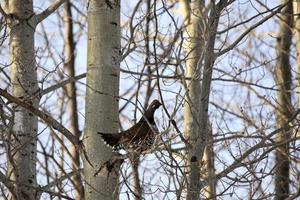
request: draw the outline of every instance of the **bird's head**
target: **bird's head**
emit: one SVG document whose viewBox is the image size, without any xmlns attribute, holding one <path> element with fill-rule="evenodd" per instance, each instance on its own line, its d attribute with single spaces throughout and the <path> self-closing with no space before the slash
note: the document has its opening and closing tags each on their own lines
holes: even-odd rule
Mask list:
<svg viewBox="0 0 300 200">
<path fill-rule="evenodd" d="M 152 123 L 154 122 L 154 116 L 153 118 L 154 113 L 162 104 L 157 100 L 153 100 L 146 110 L 143 117 L 142 118 L 143 121 L 145 117 L 150 123 Z"/>
<path fill-rule="evenodd" d="M 162 104 L 157 100 L 156 99 L 152 101 L 148 108 L 152 108 L 154 110 L 158 109 Z"/>
</svg>

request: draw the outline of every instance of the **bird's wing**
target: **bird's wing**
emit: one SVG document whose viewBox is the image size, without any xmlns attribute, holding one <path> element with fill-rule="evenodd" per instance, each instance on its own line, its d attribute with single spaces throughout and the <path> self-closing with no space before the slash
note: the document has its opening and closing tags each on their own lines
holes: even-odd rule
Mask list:
<svg viewBox="0 0 300 200">
<path fill-rule="evenodd" d="M 119 134 L 115 134 L 107 133 L 98 132 L 98 134 L 100 134 L 105 144 L 109 146 L 110 147 L 111 147 L 115 150 L 122 148 L 119 146 L 120 136 Z"/>
<path fill-rule="evenodd" d="M 139 121 L 136 125 L 133 126 L 129 129 L 123 132 L 120 141 L 122 143 L 126 146 L 127 146 L 135 141 L 140 141 L 144 139 L 150 131 L 152 131 L 147 123 L 148 122 L 143 121 Z"/>
<path fill-rule="evenodd" d="M 156 134 L 160 133 L 159 132 L 159 130 L 155 122 L 154 123 L 150 125 L 150 127 L 153 133 L 154 132 Z"/>
</svg>

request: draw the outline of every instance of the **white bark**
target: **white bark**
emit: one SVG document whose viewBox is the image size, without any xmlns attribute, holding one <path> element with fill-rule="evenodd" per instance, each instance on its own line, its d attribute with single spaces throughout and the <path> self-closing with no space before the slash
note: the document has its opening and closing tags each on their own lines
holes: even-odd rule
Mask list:
<svg viewBox="0 0 300 200">
<path fill-rule="evenodd" d="M 94 166 L 93 168 L 88 162 L 85 162 L 84 177 L 86 182 L 85 187 L 85 198 L 91 200 L 110 200 L 116 198 L 118 191 L 118 176 L 113 172 L 109 174 L 103 169 L 98 176 L 94 176 L 95 173 L 103 163 L 109 160 L 112 154 L 111 150 L 104 145 L 97 132 L 103 132 L 114 133 L 118 132 L 118 101 L 119 79 L 120 47 L 120 4 L 119 0 L 109 1 L 90 0 L 88 7 L 88 59 L 87 80 L 85 132 L 84 143 L 88 157 Z"/>
<path fill-rule="evenodd" d="M 208 199 L 212 200 L 216 199 L 216 184 L 215 173 L 214 160 L 215 156 L 213 146 L 213 137 L 211 128 L 210 127 L 208 133 L 207 131 L 208 137 L 207 144 L 204 151 L 203 161 L 204 165 L 204 172 L 203 177 L 209 180 L 210 180 L 208 185 L 204 187 L 204 195 L 206 199 Z"/>
<path fill-rule="evenodd" d="M 221 1 L 215 5 L 211 5 L 207 24 L 203 25 L 203 29 L 198 30 L 197 36 L 207 36 L 205 39 L 205 45 L 198 45 L 190 49 L 195 49 L 200 47 L 204 47 L 202 54 L 195 54 L 198 55 L 202 55 L 203 59 L 199 58 L 197 60 L 197 64 L 193 63 L 196 70 L 200 70 L 198 66 L 202 63 L 203 67 L 202 72 L 203 70 L 201 89 L 197 80 L 194 86 L 190 88 L 191 83 L 187 82 L 188 88 L 188 98 L 190 95 L 190 110 L 191 116 L 185 115 L 185 126 L 190 128 L 185 129 L 186 134 L 190 132 L 189 140 L 190 139 L 192 146 L 189 150 L 189 154 L 190 172 L 188 178 L 187 200 L 195 200 L 200 198 L 200 190 L 203 189 L 203 185 L 201 185 L 200 178 L 205 176 L 201 175 L 202 162 L 204 158 L 204 150 L 210 137 L 209 125 L 208 124 L 209 119 L 208 114 L 210 91 L 211 81 L 215 57 L 214 50 L 215 39 L 221 10 L 225 7 L 228 1 Z M 195 78 L 200 79 L 200 71 L 194 71 L 190 74 L 188 70 L 188 75 L 189 75 L 196 80 Z M 193 4 L 191 4 L 192 13 L 194 13 L 196 17 L 203 17 L 200 12 L 197 13 Z M 214 196 L 213 191 L 214 193 L 214 183 L 212 183 L 207 189 L 211 188 L 210 196 Z M 205 5 L 203 1 L 202 4 L 201 9 Z M 194 95 L 196 95 L 196 99 L 193 99 Z M 193 18 L 191 18 L 191 23 L 193 22 Z M 191 58 L 195 58 L 194 54 Z M 187 70 L 191 67 L 187 66 Z"/>
<path fill-rule="evenodd" d="M 186 89 L 187 91 L 184 108 L 184 131 L 186 135 L 191 140 L 198 136 L 199 130 L 200 129 L 198 120 L 199 118 L 200 89 L 200 80 L 201 76 L 200 73 L 200 69 L 203 65 L 203 61 L 201 57 L 203 52 L 202 48 L 204 44 L 203 39 L 201 36 L 201 28 L 203 31 L 203 26 L 201 20 L 199 16 L 199 10 L 197 13 L 196 9 L 199 9 L 200 5 L 194 2 L 191 6 L 194 13 L 191 13 L 191 22 L 187 26 L 187 33 L 188 37 L 186 43 L 186 50 L 188 54 L 186 65 L 186 72 L 185 77 L 191 77 L 191 79 L 186 81 Z"/>
<path fill-rule="evenodd" d="M 185 18 L 187 23 L 186 30 L 187 39 L 186 44 L 186 50 L 188 54 L 186 65 L 186 77 L 191 77 L 191 80 L 186 80 L 185 84 L 187 92 L 186 94 L 184 108 L 184 132 L 189 141 L 192 145 L 190 149 L 187 150 L 188 155 L 187 166 L 190 166 L 192 161 L 192 156 L 194 155 L 195 147 L 195 143 L 192 141 L 196 141 L 199 136 L 200 129 L 199 122 L 200 97 L 201 89 L 200 82 L 201 74 L 201 69 L 203 66 L 203 51 L 204 41 L 203 34 L 204 28 L 203 19 L 201 15 L 201 10 L 204 6 L 204 1 L 193 1 L 188 7 L 188 2 L 184 1 L 184 6 L 186 14 Z M 196 172 L 200 170 L 199 168 L 195 169 L 191 168 L 186 170 L 190 172 L 187 187 L 187 199 L 192 199 L 199 195 L 199 191 L 195 191 L 190 185 L 192 177 Z"/>
<path fill-rule="evenodd" d="M 11 69 L 12 91 L 13 95 L 36 107 L 38 107 L 39 100 L 36 94 L 38 91 L 37 76 L 37 72 L 35 60 L 34 45 L 34 30 L 36 28 L 29 25 L 28 20 L 33 14 L 33 4 L 32 0 L 10 0 L 8 6 L 9 13 L 13 15 L 13 21 L 9 24 L 10 28 L 10 56 L 12 64 Z M 36 191 L 32 188 L 36 186 L 36 144 L 37 125 L 38 121 L 36 116 L 20 106 L 15 106 L 15 113 L 13 131 L 9 138 L 9 147 L 8 156 L 9 164 L 8 168 L 12 179 L 16 181 L 16 187 L 14 199 L 35 199 Z"/>
</svg>

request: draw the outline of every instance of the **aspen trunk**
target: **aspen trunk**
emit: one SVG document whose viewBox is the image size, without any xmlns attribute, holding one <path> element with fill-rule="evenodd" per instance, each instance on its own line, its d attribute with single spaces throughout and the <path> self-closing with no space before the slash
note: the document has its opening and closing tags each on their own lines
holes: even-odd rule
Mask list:
<svg viewBox="0 0 300 200">
<path fill-rule="evenodd" d="M 276 68 L 276 80 L 279 90 L 277 94 L 278 107 L 276 111 L 277 119 L 277 123 L 279 127 L 283 127 L 292 115 L 291 96 L 291 68 L 289 60 L 289 55 L 292 36 L 292 32 L 291 31 L 293 19 L 292 14 L 292 1 L 285 0 L 281 3 L 287 3 L 287 5 L 282 9 L 280 25 L 280 32 L 278 37 L 276 51 L 277 55 Z M 288 197 L 289 193 L 289 163 L 290 165 L 289 156 L 289 142 L 276 148 L 276 156 L 275 179 L 275 200 L 282 200 Z M 290 138 L 290 131 L 288 128 L 278 134 L 276 140 L 280 143 L 285 141 Z"/>
<path fill-rule="evenodd" d="M 88 6 L 88 59 L 87 80 L 85 132 L 84 143 L 87 153 L 88 158 L 92 162 L 93 167 L 87 162 L 85 162 L 84 175 L 86 183 L 85 186 L 85 198 L 91 200 L 111 200 L 117 198 L 118 192 L 118 177 L 114 170 L 110 174 L 104 169 L 96 176 L 94 175 L 101 165 L 102 165 L 112 157 L 112 151 L 104 145 L 97 132 L 117 133 L 119 125 L 118 118 L 118 103 L 119 81 L 120 45 L 120 2 L 117 0 L 112 1 L 96 0 L 90 0 Z"/>
<path fill-rule="evenodd" d="M 195 129 L 185 130 L 187 132 L 191 131 L 195 131 L 192 135 L 189 136 L 192 146 L 193 147 L 189 150 L 189 154 L 190 172 L 188 177 L 188 181 L 187 200 L 195 200 L 200 198 L 200 192 L 202 188 L 203 190 L 203 185 L 201 185 L 200 178 L 205 176 L 200 175 L 200 169 L 202 168 L 205 151 L 204 151 L 211 134 L 208 123 L 209 119 L 208 114 L 209 104 L 210 90 L 213 68 L 214 63 L 215 59 L 214 51 L 215 37 L 216 37 L 220 14 L 223 8 L 227 5 L 227 1 L 221 1 L 217 4 L 211 5 L 211 9 L 205 29 L 202 29 L 202 37 L 206 35 L 204 48 L 202 54 L 201 53 L 203 60 L 196 59 L 198 60 L 196 67 L 203 63 L 202 72 L 203 70 L 201 89 L 199 87 L 197 82 L 196 89 L 193 93 L 201 93 L 197 97 L 197 99 L 191 101 L 195 106 L 198 110 L 193 111 L 194 107 L 191 111 L 193 119 L 195 124 L 198 128 L 196 133 Z M 199 80 L 200 76 L 200 72 L 195 71 L 191 77 L 196 76 Z M 197 13 L 193 7 L 191 4 L 191 9 L 192 13 Z M 214 196 L 213 191 L 208 192 L 212 194 L 209 196 Z M 201 16 L 202 12 L 195 15 L 197 16 Z M 207 187 L 214 187 L 214 183 L 212 182 L 211 186 Z M 203 8 L 204 3 L 203 1 L 202 8 Z M 193 98 L 191 93 L 189 95 Z M 195 69 L 199 70 L 199 67 Z M 190 89 L 187 90 L 190 93 Z M 193 20 L 191 17 L 191 21 Z M 196 46 L 194 49 L 198 47 Z"/>
<path fill-rule="evenodd" d="M 68 0 L 65 4 L 64 24 L 65 34 L 64 33 L 65 39 L 65 68 L 69 77 L 75 77 L 75 47 L 73 31 L 73 26 L 71 6 L 70 1 Z M 68 104 L 68 108 L 70 119 L 70 130 L 74 135 L 78 142 L 80 138 L 80 134 L 78 122 L 77 98 L 75 82 L 72 82 L 66 86 L 68 98 L 69 98 Z M 76 199 L 84 199 L 84 190 L 80 174 L 74 176 L 73 183 L 76 191 L 75 194 Z M 80 157 L 79 153 L 74 145 L 71 151 L 72 155 L 72 165 L 74 172 L 80 168 Z"/>
<path fill-rule="evenodd" d="M 39 100 L 36 95 L 38 91 L 37 74 L 34 47 L 34 35 L 35 27 L 28 21 L 33 14 L 33 4 L 32 0 L 10 0 L 8 3 L 8 12 L 14 16 L 14 20 L 9 24 L 10 30 L 10 49 L 11 71 L 12 91 L 13 95 L 20 98 L 24 101 L 38 108 Z M 15 113 L 13 131 L 9 137 L 8 165 L 9 175 L 12 179 L 16 181 L 14 199 L 23 199 L 32 200 L 36 198 L 36 192 L 34 188 L 36 185 L 36 169 L 37 127 L 38 121 L 37 117 L 25 109 L 15 105 L 14 109 Z"/>
<path fill-rule="evenodd" d="M 191 78 L 185 82 L 187 93 L 185 98 L 184 111 L 184 132 L 186 136 L 190 142 L 195 141 L 199 136 L 200 129 L 199 122 L 200 95 L 201 91 L 200 81 L 201 77 L 201 69 L 203 66 L 203 53 L 204 39 L 202 36 L 204 29 L 203 19 L 201 16 L 201 9 L 205 6 L 204 1 L 194 1 L 189 5 L 185 3 L 186 13 L 186 21 L 187 19 L 186 33 L 188 36 L 186 43 L 186 50 L 188 53 L 186 64 L 186 77 Z M 200 169 L 191 168 L 187 170 L 190 171 L 189 177 L 189 181 L 187 185 L 187 199 L 194 199 L 195 197 L 199 197 L 200 193 L 193 188 L 190 184 L 190 180 L 193 175 L 195 171 L 199 171 Z M 191 164 L 194 148 L 194 143 L 192 148 L 187 151 L 188 155 L 187 166 L 190 166 Z"/>
<path fill-rule="evenodd" d="M 185 122 L 184 120 L 185 133 L 192 145 L 191 149 L 188 150 L 188 166 L 190 166 L 190 172 L 188 177 L 187 200 L 200 199 L 200 190 L 204 188 L 204 196 L 208 199 L 215 199 L 215 181 L 214 176 L 215 172 L 214 167 L 214 156 L 212 142 L 212 132 L 208 127 L 208 121 L 209 121 L 207 113 L 208 109 L 208 101 L 212 68 L 214 60 L 213 57 L 213 53 L 214 42 L 218 21 L 219 13 L 213 8 L 210 18 L 211 23 L 211 27 L 205 27 L 204 22 L 206 17 L 201 15 L 205 5 L 205 1 L 195 1 L 188 5 L 186 0 L 185 5 L 190 11 L 189 17 L 187 18 L 189 23 L 187 27 L 188 43 L 188 49 L 189 55 L 187 59 L 187 69 L 186 76 L 192 79 L 185 82 L 186 84 L 187 91 L 184 116 Z M 200 170 L 203 171 L 202 178 L 208 177 L 212 180 L 210 184 L 203 188 L 200 185 Z M 203 80 L 203 86 L 200 85 L 201 73 L 202 68 L 205 66 Z M 206 44 L 207 47 L 205 53 L 203 48 Z M 208 35 L 208 38 L 204 38 L 204 35 Z M 203 160 L 204 165 L 200 164 Z M 206 168 L 202 170 L 201 167 Z M 205 145 L 206 147 L 204 152 Z"/>
<path fill-rule="evenodd" d="M 216 199 L 216 184 L 215 175 L 214 158 L 215 156 L 213 146 L 213 137 L 211 128 L 209 128 L 208 135 L 207 145 L 206 145 L 204 153 L 203 161 L 205 169 L 204 176 L 211 182 L 207 185 L 209 186 L 204 187 L 204 193 L 205 199 L 209 199 L 212 200 Z"/>
</svg>

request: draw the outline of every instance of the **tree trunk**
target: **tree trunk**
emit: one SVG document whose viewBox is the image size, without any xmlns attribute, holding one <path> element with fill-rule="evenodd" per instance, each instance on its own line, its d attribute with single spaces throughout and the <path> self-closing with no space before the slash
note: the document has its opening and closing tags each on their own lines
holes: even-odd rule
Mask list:
<svg viewBox="0 0 300 200">
<path fill-rule="evenodd" d="M 190 168 L 188 179 L 187 198 L 189 200 L 195 200 L 200 198 L 200 191 L 203 187 L 200 183 L 200 170 L 202 166 L 202 160 L 206 161 L 207 172 L 206 176 L 214 174 L 213 160 L 209 159 L 205 159 L 205 153 L 204 149 L 210 137 L 212 139 L 212 133 L 209 129 L 208 108 L 210 88 L 212 73 L 212 69 L 214 62 L 214 46 L 218 23 L 221 10 L 226 5 L 227 1 L 220 2 L 216 5 L 212 5 L 209 18 L 209 22 L 204 26 L 202 12 L 205 5 L 204 1 L 195 1 L 189 5 L 192 14 L 188 20 L 190 20 L 190 27 L 187 27 L 191 51 L 187 60 L 187 77 L 192 79 L 186 82 L 187 91 L 184 117 L 185 119 L 185 133 L 188 137 L 192 146 L 189 150 L 188 161 Z M 215 195 L 215 182 L 212 176 L 212 183 L 204 189 L 208 192 L 205 192 L 206 198 L 213 198 Z M 212 146 L 208 145 L 206 153 L 211 155 L 206 156 L 212 156 Z M 203 71 L 203 76 L 202 86 L 200 86 L 201 70 Z M 201 38 L 206 35 L 208 38 Z M 205 46 L 205 49 L 200 48 Z"/>
<path fill-rule="evenodd" d="M 187 25 L 186 28 L 186 33 L 188 36 L 186 43 L 186 50 L 188 53 L 186 64 L 186 75 L 184 76 L 191 78 L 190 80 L 186 80 L 185 85 L 187 91 L 185 99 L 184 110 L 184 133 L 191 143 L 196 140 L 199 136 L 200 129 L 199 122 L 200 95 L 201 89 L 200 82 L 201 74 L 201 69 L 203 66 L 203 53 L 204 39 L 202 35 L 204 28 L 203 19 L 204 18 L 200 17 L 201 9 L 205 6 L 204 1 L 193 1 L 190 5 L 186 4 L 184 5 L 186 10 L 186 17 L 185 17 Z M 191 168 L 187 170 L 190 171 L 187 187 L 187 199 L 198 199 L 194 197 L 199 197 L 200 193 L 190 186 L 191 178 L 194 174 L 195 170 L 201 170 Z M 194 148 L 194 143 L 192 148 L 187 151 L 188 155 L 187 166 L 190 166 L 191 164 Z"/>
<path fill-rule="evenodd" d="M 276 68 L 276 80 L 278 87 L 277 97 L 278 107 L 276 111 L 277 117 L 277 123 L 278 127 L 282 127 L 285 125 L 292 115 L 291 96 L 291 68 L 289 60 L 289 55 L 292 36 L 292 32 L 291 32 L 293 20 L 292 13 L 292 1 L 284 0 L 283 4 L 287 3 L 287 5 L 282 9 L 280 25 L 280 33 L 278 37 L 276 51 L 277 55 Z M 275 188 L 275 200 L 282 200 L 288 197 L 289 193 L 289 142 L 276 148 Z M 290 138 L 290 131 L 288 128 L 278 134 L 276 140 L 280 143 L 285 141 Z"/>
<path fill-rule="evenodd" d="M 215 156 L 213 146 L 213 138 L 212 131 L 211 127 L 209 127 L 208 136 L 207 144 L 204 151 L 203 164 L 204 162 L 204 171 L 205 171 L 203 176 L 209 180 L 210 180 L 208 186 L 204 187 L 204 193 L 205 199 L 215 200 L 216 198 L 216 182 L 215 175 L 214 158 Z"/>
<path fill-rule="evenodd" d="M 73 26 L 71 6 L 70 1 L 68 0 L 65 4 L 64 24 L 65 28 L 65 68 L 69 77 L 75 77 L 75 47 L 73 31 Z M 80 133 L 79 129 L 78 120 L 77 99 L 75 82 L 71 82 L 70 84 L 66 85 L 67 93 L 69 99 L 68 103 L 68 107 L 70 119 L 70 130 L 74 135 L 79 142 L 80 137 Z M 75 195 L 76 199 L 84 199 L 84 190 L 80 174 L 74 176 L 73 183 L 76 191 Z M 72 156 L 72 165 L 74 172 L 80 168 L 80 157 L 79 153 L 74 145 L 71 150 Z"/>
<path fill-rule="evenodd" d="M 37 76 L 37 72 L 35 60 L 34 41 L 34 34 L 35 28 L 29 21 L 30 17 L 34 14 L 33 9 L 33 4 L 32 0 L 10 0 L 8 3 L 8 10 L 11 15 L 13 15 L 13 19 L 9 25 L 10 29 L 10 47 L 11 71 L 12 91 L 13 95 L 20 98 L 24 101 L 38 108 L 39 100 L 37 96 L 38 89 Z M 36 167 L 37 129 L 38 121 L 37 117 L 25 109 L 15 105 L 14 110 L 15 111 L 13 131 L 9 137 L 8 165 L 9 175 L 16 183 L 15 194 L 13 195 L 13 199 L 23 199 L 30 200 L 36 198 L 36 192 L 34 188 L 36 185 Z"/>
<path fill-rule="evenodd" d="M 87 80 L 85 132 L 84 141 L 88 159 L 92 162 L 93 167 L 87 162 L 85 162 L 84 175 L 86 183 L 85 198 L 91 200 L 109 200 L 117 198 L 118 192 L 118 177 L 114 170 L 110 173 L 104 168 L 97 176 L 93 174 L 107 161 L 112 157 L 112 151 L 105 145 L 96 132 L 117 133 L 119 125 L 118 118 L 118 103 L 119 81 L 120 47 L 120 4 L 119 0 L 109 1 L 90 0 L 88 6 L 88 59 Z"/>
</svg>

